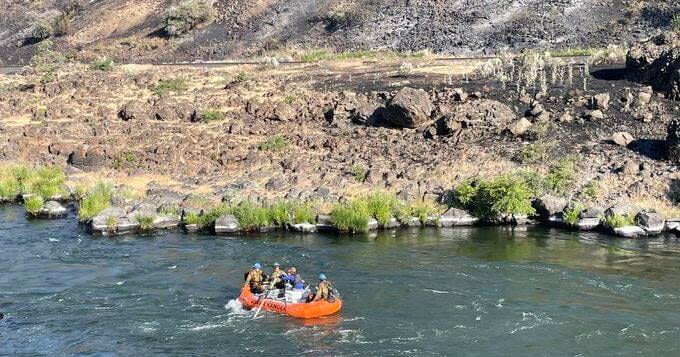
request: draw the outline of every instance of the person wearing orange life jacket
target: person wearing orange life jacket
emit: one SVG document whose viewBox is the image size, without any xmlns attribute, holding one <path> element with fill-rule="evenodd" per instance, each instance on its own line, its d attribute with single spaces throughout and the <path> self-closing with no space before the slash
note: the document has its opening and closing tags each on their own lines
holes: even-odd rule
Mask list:
<svg viewBox="0 0 680 357">
<path fill-rule="evenodd" d="M 259 263 L 255 263 L 250 271 L 246 273 L 245 284 L 248 285 L 253 293 L 262 293 L 264 290 L 263 283 L 266 277 L 265 276 L 261 269 L 261 265 Z"/>
</svg>

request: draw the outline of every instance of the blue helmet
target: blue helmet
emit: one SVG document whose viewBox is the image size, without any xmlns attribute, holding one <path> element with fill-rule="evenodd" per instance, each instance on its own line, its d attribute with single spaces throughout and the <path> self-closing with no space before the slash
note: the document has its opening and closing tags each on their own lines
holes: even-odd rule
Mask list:
<svg viewBox="0 0 680 357">
<path fill-rule="evenodd" d="M 324 273 L 320 273 L 319 276 L 319 280 L 323 281 L 327 279 L 325 274 Z"/>
<path fill-rule="evenodd" d="M 260 269 L 261 267 L 260 263 L 254 263 L 252 267 L 256 269 Z"/>
<path fill-rule="evenodd" d="M 280 264 L 277 262 L 278 263 L 274 263 L 273 266 L 275 267 L 279 266 L 280 268 Z"/>
</svg>

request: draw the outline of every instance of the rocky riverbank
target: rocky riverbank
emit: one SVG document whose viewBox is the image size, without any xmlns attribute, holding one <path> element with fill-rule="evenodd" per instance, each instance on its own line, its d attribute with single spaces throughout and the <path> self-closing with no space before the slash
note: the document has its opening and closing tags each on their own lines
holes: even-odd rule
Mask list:
<svg viewBox="0 0 680 357">
<path fill-rule="evenodd" d="M 672 222 L 680 215 L 678 206 L 677 133 L 678 103 L 652 87 L 625 80 L 625 70 L 614 67 L 592 67 L 593 62 L 530 54 L 522 56 L 447 64 L 435 58 L 391 58 L 367 61 L 359 60 L 327 61 L 281 67 L 269 64 L 202 69 L 144 66 L 116 66 L 112 63 L 74 64 L 35 68 L 17 76 L 0 76 L 0 116 L 0 156 L 4 161 L 52 166 L 63 169 L 72 194 L 80 187 L 79 212 L 87 194 L 106 196 L 106 205 L 95 200 L 81 219 L 98 231 L 133 231 L 164 227 L 212 227 L 219 217 L 217 231 L 239 231 L 238 214 L 255 215 L 256 227 L 270 227 L 269 221 L 260 218 L 278 201 L 311 206 L 315 219 L 343 208 L 350 223 L 340 225 L 348 230 L 365 230 L 365 203 L 352 204 L 373 192 L 387 192 L 403 205 L 428 207 L 426 216 L 418 215 L 420 224 L 444 222 L 447 207 L 466 210 L 471 215 L 462 221 L 511 224 L 537 219 L 558 224 L 563 207 L 545 216 L 535 216 L 537 200 L 547 195 L 564 199 L 569 209 L 570 225 L 595 226 L 609 217 L 609 227 L 630 226 L 648 220 L 637 213 L 658 213 L 660 220 Z M 384 225 L 396 218 L 392 225 L 416 223 L 408 214 L 393 212 Z M 605 215 L 606 207 L 637 206 L 624 214 Z M 115 189 L 92 193 L 98 181 L 116 183 Z M 308 220 L 291 224 L 329 225 Z M 158 201 L 167 194 L 174 206 Z M 42 205 L 55 197 L 41 194 Z M 280 219 L 278 226 L 290 226 L 288 219 Z M 251 204 L 249 210 L 239 208 L 242 201 Z"/>
</svg>

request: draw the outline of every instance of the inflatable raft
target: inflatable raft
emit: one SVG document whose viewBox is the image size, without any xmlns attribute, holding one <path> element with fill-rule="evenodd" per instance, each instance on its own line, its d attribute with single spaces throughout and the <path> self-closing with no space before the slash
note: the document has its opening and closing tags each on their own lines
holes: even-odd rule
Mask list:
<svg viewBox="0 0 680 357">
<path fill-rule="evenodd" d="M 306 303 L 290 303 L 285 300 L 281 300 L 270 298 L 265 298 L 261 309 L 298 318 L 307 319 L 330 315 L 339 311 L 342 306 L 342 300 L 336 297 L 332 303 L 324 300 Z M 244 286 L 238 299 L 246 309 L 257 309 L 262 301 L 260 296 L 253 294 L 247 286 Z"/>
</svg>

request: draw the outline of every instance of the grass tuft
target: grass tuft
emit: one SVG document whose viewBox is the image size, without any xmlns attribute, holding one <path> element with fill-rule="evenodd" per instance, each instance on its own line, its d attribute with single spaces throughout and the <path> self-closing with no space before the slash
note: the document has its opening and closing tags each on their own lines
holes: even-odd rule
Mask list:
<svg viewBox="0 0 680 357">
<path fill-rule="evenodd" d="M 604 218 L 603 222 L 605 226 L 611 228 L 611 229 L 618 228 L 626 226 L 635 225 L 635 218 L 628 215 L 621 215 L 615 214 Z"/>
<path fill-rule="evenodd" d="M 286 137 L 282 135 L 275 135 L 262 142 L 258 146 L 259 150 L 266 151 L 271 151 L 276 152 L 284 149 L 290 145 L 290 141 Z"/>
<path fill-rule="evenodd" d="M 109 183 L 103 182 L 98 182 L 92 189 L 88 191 L 79 203 L 78 214 L 80 221 L 86 221 L 94 217 L 105 209 L 111 207 L 111 202 L 114 192 L 113 186 Z"/>
<path fill-rule="evenodd" d="M 188 85 L 186 77 L 175 77 L 177 78 L 162 79 L 153 87 L 152 92 L 158 96 L 162 96 L 170 92 L 178 93 L 182 93 L 188 89 Z"/>
<path fill-rule="evenodd" d="M 30 213 L 31 215 L 36 216 L 41 212 L 44 206 L 44 201 L 42 197 L 35 195 L 34 195 L 29 197 L 29 198 L 25 200 L 24 204 L 26 211 Z"/>
<path fill-rule="evenodd" d="M 567 207 L 563 213 L 563 218 L 566 223 L 572 226 L 576 226 L 579 222 L 580 218 L 579 219 L 581 212 L 585 209 L 584 205 L 578 202 L 574 202 L 568 207 Z"/>
<path fill-rule="evenodd" d="M 370 212 L 364 200 L 354 200 L 345 204 L 339 204 L 332 209 L 330 216 L 336 228 L 343 232 L 349 232 L 353 233 L 364 232 L 368 231 L 368 224 L 370 217 Z"/>
</svg>

